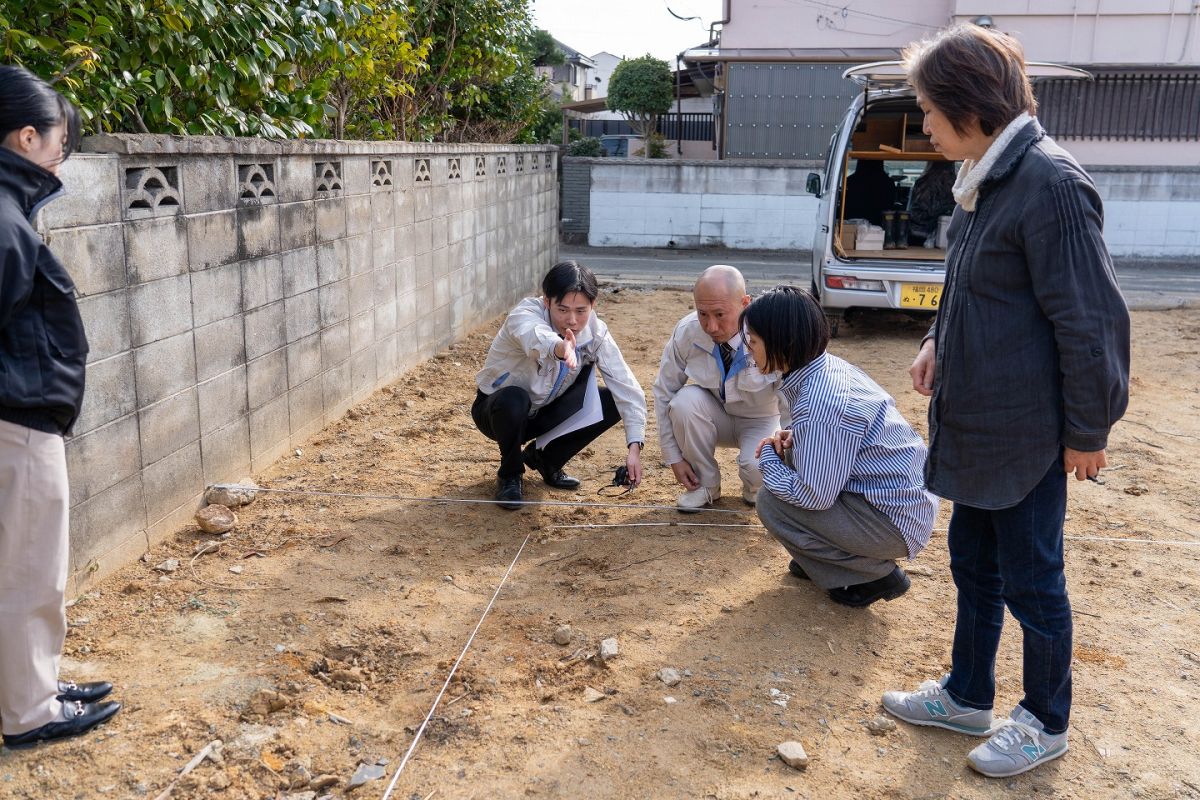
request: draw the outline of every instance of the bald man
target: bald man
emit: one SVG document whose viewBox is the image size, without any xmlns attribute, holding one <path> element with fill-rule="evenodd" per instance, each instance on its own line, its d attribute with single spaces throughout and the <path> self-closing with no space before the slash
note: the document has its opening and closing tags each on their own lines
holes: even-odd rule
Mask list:
<svg viewBox="0 0 1200 800">
<path fill-rule="evenodd" d="M 715 456 L 718 447 L 738 448 L 737 460 L 743 500 L 753 506 L 762 481 L 755 452 L 759 442 L 780 428 L 780 408 L 776 393 L 781 383 L 778 373 L 762 374 L 748 356 L 738 324 L 740 313 L 750 302 L 741 273 L 729 265 L 714 265 L 703 272 L 693 289 L 695 310 L 679 321 L 664 349 L 653 391 L 661 452 L 684 490 L 677 501 L 678 510 L 694 512 L 713 503 L 721 496 L 721 474 Z"/>
</svg>

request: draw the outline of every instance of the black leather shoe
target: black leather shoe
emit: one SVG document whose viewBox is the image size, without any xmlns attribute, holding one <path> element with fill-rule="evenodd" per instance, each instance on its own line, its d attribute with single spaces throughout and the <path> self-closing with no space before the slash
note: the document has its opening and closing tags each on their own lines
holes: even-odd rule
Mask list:
<svg viewBox="0 0 1200 800">
<path fill-rule="evenodd" d="M 552 470 L 542 463 L 540 452 L 531 444 L 523 450 L 523 460 L 527 466 L 539 472 L 545 484 L 553 488 L 571 490 L 578 488 L 581 484 L 580 480 L 565 473 L 561 468 Z"/>
<path fill-rule="evenodd" d="M 788 566 L 788 570 L 791 575 L 802 580 L 810 580 L 810 578 L 798 562 L 794 560 L 791 560 Z"/>
<path fill-rule="evenodd" d="M 48 741 L 80 735 L 111 719 L 121 708 L 119 703 L 110 701 L 99 703 L 84 703 L 76 701 L 70 701 L 64 705 L 65 719 L 54 721 L 24 733 L 11 735 L 5 734 L 2 739 L 6 748 L 29 747 L 41 741 Z"/>
<path fill-rule="evenodd" d="M 900 567 L 896 566 L 890 574 L 877 580 L 845 587 L 830 589 L 828 593 L 831 599 L 840 604 L 857 608 L 869 606 L 879 600 L 891 601 L 905 594 L 910 588 L 910 580 Z"/>
<path fill-rule="evenodd" d="M 95 702 L 107 696 L 114 688 L 110 682 L 99 682 L 79 683 L 63 681 L 58 681 L 59 693 L 56 698 L 60 701 L 81 701 L 87 703 Z"/>
<path fill-rule="evenodd" d="M 497 478 L 498 489 L 495 497 L 500 507 L 509 510 L 516 510 L 521 508 L 523 499 L 522 480 L 519 476 L 514 478 Z"/>
</svg>

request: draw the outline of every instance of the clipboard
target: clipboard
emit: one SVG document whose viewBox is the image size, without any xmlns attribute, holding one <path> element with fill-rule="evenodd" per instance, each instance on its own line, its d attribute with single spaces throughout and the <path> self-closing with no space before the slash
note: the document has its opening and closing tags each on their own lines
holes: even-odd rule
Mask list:
<svg viewBox="0 0 1200 800">
<path fill-rule="evenodd" d="M 588 375 L 580 374 L 570 388 L 551 405 L 556 406 L 562 404 L 561 409 L 570 413 L 550 429 L 535 438 L 535 448 L 544 449 L 550 442 L 567 434 L 603 421 L 603 413 L 597 381 L 597 371 L 591 363 L 584 368 Z M 540 413 L 553 413 L 554 409 L 548 408 Z"/>
</svg>

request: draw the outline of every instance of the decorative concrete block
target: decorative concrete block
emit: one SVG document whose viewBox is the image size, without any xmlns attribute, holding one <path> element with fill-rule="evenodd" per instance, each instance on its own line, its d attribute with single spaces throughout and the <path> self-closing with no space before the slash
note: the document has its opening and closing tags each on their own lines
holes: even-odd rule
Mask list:
<svg viewBox="0 0 1200 800">
<path fill-rule="evenodd" d="M 44 238 L 51 250 L 68 270 L 81 297 L 123 288 L 127 285 L 122 224 L 113 224 L 81 228 L 51 230 Z"/>
<path fill-rule="evenodd" d="M 130 330 L 129 323 L 128 290 L 122 290 L 81 298 L 78 303 L 89 345 L 88 364 L 113 356 L 130 348 Z"/>
<path fill-rule="evenodd" d="M 368 272 L 363 274 L 355 275 L 349 279 L 349 313 L 353 316 L 367 311 L 373 307 L 375 300 L 375 273 Z"/>
<path fill-rule="evenodd" d="M 129 289 L 129 309 L 132 346 L 137 347 L 189 331 L 192 327 L 192 304 L 190 275 L 184 274 L 134 286 Z"/>
<path fill-rule="evenodd" d="M 316 238 L 318 242 L 327 242 L 344 238 L 347 230 L 347 215 L 345 198 L 339 197 L 331 197 L 315 200 Z"/>
<path fill-rule="evenodd" d="M 289 424 L 288 398 L 284 394 L 262 407 L 251 412 L 250 417 L 250 442 L 253 471 L 258 471 L 272 461 L 286 450 L 288 444 Z"/>
<path fill-rule="evenodd" d="M 66 442 L 66 457 L 70 479 L 70 502 L 73 506 L 136 474 L 141 466 L 141 459 L 136 416 L 129 415 L 80 436 L 73 437 Z"/>
<path fill-rule="evenodd" d="M 202 271 L 234 262 L 239 260 L 238 247 L 238 229 L 236 211 L 228 210 L 187 216 L 189 262 L 192 271 Z"/>
<path fill-rule="evenodd" d="M 244 322 L 240 316 L 234 316 L 194 330 L 197 367 L 197 380 L 205 381 L 246 363 L 246 356 L 244 334 Z"/>
<path fill-rule="evenodd" d="M 146 524 L 145 503 L 141 474 L 135 474 L 72 508 L 70 515 L 70 561 L 75 567 L 76 572 L 84 574 L 110 572 L 120 565 L 131 562 L 147 550 L 147 543 L 144 532 Z"/>
<path fill-rule="evenodd" d="M 287 350 L 287 369 L 289 389 L 296 387 L 320 374 L 322 364 L 321 349 L 321 336 L 314 334 L 288 345 Z"/>
<path fill-rule="evenodd" d="M 139 405 L 144 406 L 158 402 L 195 384 L 196 380 L 195 354 L 193 332 L 184 333 L 143 346 L 134 351 L 136 383 Z"/>
<path fill-rule="evenodd" d="M 345 280 L 321 286 L 318 290 L 319 294 L 319 310 L 321 327 L 326 328 L 349 318 L 348 297 L 348 287 L 349 281 Z"/>
<path fill-rule="evenodd" d="M 206 154 L 202 156 L 183 158 L 179 167 L 181 185 L 186 213 L 191 214 L 232 209 L 237 206 L 238 191 L 236 166 L 232 155 Z"/>
<path fill-rule="evenodd" d="M 313 246 L 285 252 L 281 255 L 282 263 L 284 297 L 290 297 L 314 289 L 319 285 L 318 276 L 317 249 Z"/>
<path fill-rule="evenodd" d="M 285 350 L 277 350 L 247 363 L 247 391 L 250 408 L 257 409 L 286 394 L 288 387 L 286 354 Z"/>
<path fill-rule="evenodd" d="M 245 313 L 245 338 L 247 359 L 251 360 L 284 346 L 286 334 L 284 304 L 281 300 Z"/>
<path fill-rule="evenodd" d="M 250 471 L 249 417 L 243 417 L 233 423 L 201 437 L 201 453 L 204 482 L 208 484 L 235 481 Z"/>
<path fill-rule="evenodd" d="M 350 354 L 349 333 L 349 321 L 326 327 L 321 333 L 322 363 L 322 369 L 326 371 L 348 359 Z"/>
<path fill-rule="evenodd" d="M 374 315 L 371 310 L 351 318 L 350 323 L 350 342 L 351 352 L 355 353 L 375 343 Z"/>
<path fill-rule="evenodd" d="M 242 266 L 234 262 L 203 271 L 191 273 L 192 315 L 195 326 L 202 326 L 238 314 L 242 308 Z"/>
<path fill-rule="evenodd" d="M 120 222 L 123 218 L 120 191 L 121 182 L 117 156 L 76 153 L 59 167 L 58 176 L 65 186 L 66 193 L 43 208 L 37 221 L 43 229 L 64 228 Z"/>
<path fill-rule="evenodd" d="M 247 373 L 245 367 L 238 367 L 201 384 L 197 388 L 200 419 L 200 432 L 202 436 L 233 422 L 248 413 Z"/>
<path fill-rule="evenodd" d="M 198 439 L 200 435 L 200 421 L 196 388 L 189 388 L 158 403 L 144 407 L 138 411 L 138 425 L 140 436 L 142 466 L 153 463 Z"/>
<path fill-rule="evenodd" d="M 280 252 L 279 206 L 273 205 L 244 206 L 237 209 L 236 218 L 237 251 L 239 260 L 254 259 Z"/>
<path fill-rule="evenodd" d="M 370 192 L 373 174 L 370 166 L 371 156 L 355 156 L 353 157 L 345 157 L 342 161 L 343 185 L 347 194 L 351 195 L 364 194 Z"/>
<path fill-rule="evenodd" d="M 130 220 L 123 227 L 126 262 L 130 285 L 185 274 L 189 269 L 187 226 L 187 219 L 180 215 L 166 217 Z"/>
<path fill-rule="evenodd" d="M 318 332 L 320 328 L 319 294 L 318 290 L 314 289 L 307 292 L 285 300 L 285 316 L 286 342 L 291 343 Z"/>
<path fill-rule="evenodd" d="M 314 245 L 316 241 L 316 210 L 312 201 L 279 205 L 280 247 L 285 251 Z"/>
<path fill-rule="evenodd" d="M 314 424 L 320 424 L 323 420 L 323 384 L 319 377 L 291 389 L 288 393 L 288 401 L 290 430 L 293 435 L 301 433 Z"/>
<path fill-rule="evenodd" d="M 145 467 L 142 473 L 148 524 L 153 524 L 192 499 L 204 486 L 200 449 L 200 442 L 196 440 L 162 459 Z"/>
<path fill-rule="evenodd" d="M 132 353 L 125 352 L 118 355 L 91 363 L 87 366 L 86 387 L 81 410 L 73 428 L 73 435 L 80 436 L 135 411 L 137 404 Z"/>
<path fill-rule="evenodd" d="M 282 300 L 284 295 L 283 268 L 281 256 L 270 255 L 242 263 L 242 308 L 247 311 Z"/>
</svg>

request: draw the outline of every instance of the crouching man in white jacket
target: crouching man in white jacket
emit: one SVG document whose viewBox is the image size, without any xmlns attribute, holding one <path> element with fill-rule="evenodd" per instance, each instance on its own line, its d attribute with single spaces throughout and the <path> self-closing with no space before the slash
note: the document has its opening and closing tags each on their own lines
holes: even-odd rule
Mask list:
<svg viewBox="0 0 1200 800">
<path fill-rule="evenodd" d="M 593 312 L 599 289 L 593 272 L 572 260 L 555 264 L 542 281 L 542 296 L 523 299 L 509 314 L 490 347 L 483 369 L 477 375 L 477 393 L 471 416 L 480 431 L 499 445 L 500 453 L 496 498 L 503 509 L 516 510 L 523 499 L 522 478 L 526 465 L 540 473 L 545 485 L 560 489 L 576 489 L 581 482 L 562 470 L 570 459 L 619 420 L 623 419 L 628 449 L 626 465 L 629 479 L 636 486 L 642 478 L 641 454 L 647 414 L 645 395 L 604 323 Z M 534 441 L 584 410 L 589 379 L 602 376 L 604 385 L 598 389 L 602 419 L 552 439 L 540 450 Z"/>
<path fill-rule="evenodd" d="M 742 499 L 752 506 L 762 482 L 755 451 L 761 439 L 771 436 L 780 424 L 779 373 L 762 374 L 749 357 L 739 327 L 739 315 L 750 302 L 742 274 L 732 266 L 714 265 L 703 272 L 694 287 L 694 311 L 681 319 L 663 350 L 659 371 L 653 386 L 657 424 L 662 454 L 685 491 L 676 501 L 680 511 L 697 511 L 720 498 L 722 477 L 715 456 L 717 447 L 737 447 Z"/>
</svg>

